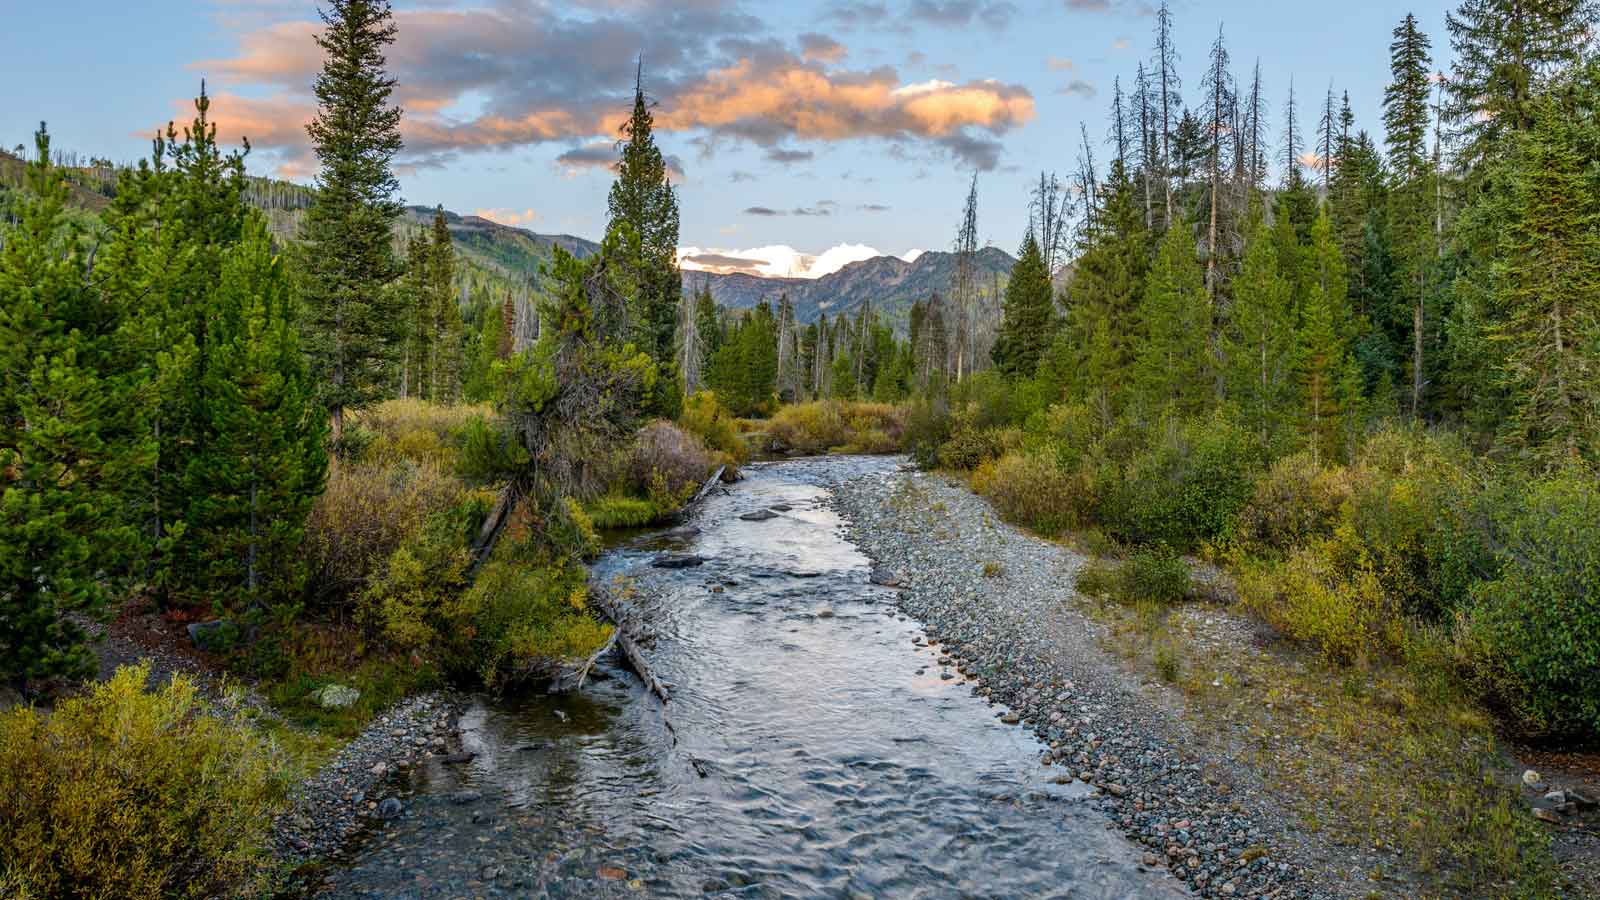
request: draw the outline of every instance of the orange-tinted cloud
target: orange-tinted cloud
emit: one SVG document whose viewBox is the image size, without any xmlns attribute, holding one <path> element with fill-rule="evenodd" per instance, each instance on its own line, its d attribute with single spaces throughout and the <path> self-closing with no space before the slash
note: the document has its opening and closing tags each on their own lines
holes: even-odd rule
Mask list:
<svg viewBox="0 0 1600 900">
<path fill-rule="evenodd" d="M 1024 87 L 992 81 L 902 83 L 892 66 L 859 71 L 839 67 L 845 48 L 826 34 L 802 34 L 799 53 L 779 41 L 758 37 L 762 25 L 721 0 L 674 4 L 663 0 L 583 0 L 584 14 L 564 17 L 543 4 L 502 3 L 487 7 L 404 10 L 396 12 L 397 39 L 389 54 L 406 146 L 402 166 L 435 165 L 459 153 L 560 142 L 579 145 L 613 140 L 631 101 L 633 61 L 642 50 L 647 89 L 659 103 L 655 110 L 657 129 L 753 143 L 769 149 L 789 140 L 824 141 L 883 139 L 899 143 L 932 142 L 969 165 L 991 168 L 999 157 L 998 138 L 1032 120 L 1035 101 Z M 244 135 L 283 166 L 305 172 L 311 161 L 304 126 L 315 110 L 310 87 L 322 62 L 315 38 L 321 23 L 284 20 L 242 32 L 237 55 L 193 65 L 225 88 L 213 106 L 223 135 Z M 569 170 L 595 160 L 573 158 L 562 164 Z"/>
</svg>

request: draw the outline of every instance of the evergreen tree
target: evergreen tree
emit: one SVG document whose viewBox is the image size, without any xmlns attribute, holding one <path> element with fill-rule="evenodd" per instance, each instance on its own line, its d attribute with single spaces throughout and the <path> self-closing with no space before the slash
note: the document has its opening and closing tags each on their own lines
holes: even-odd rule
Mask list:
<svg viewBox="0 0 1600 900">
<path fill-rule="evenodd" d="M 394 41 L 395 31 L 389 0 L 328 0 L 322 32 L 315 38 L 326 56 L 314 88 L 320 111 L 307 128 L 322 167 L 313 204 L 308 211 L 301 235 L 305 344 L 324 405 L 330 410 L 334 445 L 342 443 L 345 409 L 364 407 L 384 394 L 402 337 L 397 331 L 406 318 L 394 306 L 395 293 L 386 288 L 402 271 L 392 249 L 392 224 L 402 211 L 390 162 L 403 146 L 398 129 L 401 111 L 389 102 L 396 82 L 385 73 L 385 48 Z"/>
<path fill-rule="evenodd" d="M 1138 349 L 1133 379 L 1145 411 L 1153 413 L 1168 409 L 1183 414 L 1199 413 L 1209 395 L 1206 344 L 1213 315 L 1198 261 L 1192 228 L 1187 222 L 1178 221 L 1164 235 L 1146 283 L 1139 310 L 1143 340 Z"/>
<path fill-rule="evenodd" d="M 140 509 L 159 450 L 151 420 L 155 361 L 127 349 L 150 347 L 149 320 L 136 315 L 142 295 L 121 290 L 143 278 L 149 249 L 138 229 L 112 231 L 92 281 L 87 241 L 64 215 L 69 190 L 63 173 L 50 164 L 49 138 L 42 125 L 36 137 L 37 160 L 28 166 L 26 191 L 15 200 L 16 221 L 0 247 L 0 681 L 87 674 L 95 668 L 83 631 L 67 614 L 101 615 L 117 588 L 117 579 L 141 547 Z"/>
<path fill-rule="evenodd" d="M 1225 348 L 1227 393 L 1245 425 L 1257 436 L 1263 451 L 1270 453 L 1275 448 L 1294 395 L 1295 324 L 1290 281 L 1280 272 L 1278 252 L 1269 229 L 1258 221 L 1249 237 L 1240 273 L 1235 277 Z"/>
<path fill-rule="evenodd" d="M 406 239 L 405 275 L 395 283 L 394 290 L 400 295 L 394 304 L 404 311 L 401 342 L 399 397 L 425 396 L 428 362 L 433 356 L 433 306 L 431 294 L 431 242 L 421 234 L 412 232 Z"/>
<path fill-rule="evenodd" d="M 1136 189 L 1120 165 L 1114 162 L 1107 186 L 1107 203 L 1097 226 L 1088 236 L 1074 268 L 1069 290 L 1072 299 L 1065 328 L 1056 341 L 1074 349 L 1075 362 L 1068 368 L 1077 375 L 1062 380 L 1078 399 L 1095 402 L 1110 417 L 1120 412 L 1125 376 L 1135 356 L 1138 339 L 1137 324 L 1138 306 L 1149 264 L 1146 248 L 1148 239 L 1141 220 Z"/>
<path fill-rule="evenodd" d="M 1027 378 L 1033 375 L 1040 357 L 1052 338 L 1055 323 L 1053 286 L 1038 242 L 1031 228 L 1024 239 L 1004 295 L 1002 324 L 991 355 L 996 368 L 1008 378 Z"/>
<path fill-rule="evenodd" d="M 1510 393 L 1513 413 L 1501 424 L 1499 439 L 1502 446 L 1550 462 L 1572 459 L 1595 460 L 1600 454 L 1600 217 L 1589 177 L 1595 161 L 1580 152 L 1574 115 L 1551 100 L 1543 100 L 1533 105 L 1534 127 L 1522 136 L 1512 175 L 1512 211 L 1503 229 L 1494 275 L 1495 299 L 1504 316 L 1491 333 L 1501 353 L 1500 382 Z"/>
<path fill-rule="evenodd" d="M 1391 81 L 1385 90 L 1384 115 L 1393 181 L 1390 216 L 1398 274 L 1396 303 L 1402 303 L 1411 313 L 1411 375 L 1410 412 L 1415 418 L 1422 415 L 1425 382 L 1426 305 L 1429 276 L 1436 254 L 1432 224 L 1432 169 L 1427 156 L 1431 56 L 1429 39 L 1418 28 L 1414 16 L 1408 15 L 1395 29 L 1391 48 Z"/>
<path fill-rule="evenodd" d="M 426 253 L 426 312 L 429 335 L 427 342 L 427 398 L 438 403 L 452 402 L 459 397 L 462 365 L 462 345 L 464 329 L 456 289 L 456 269 L 453 242 L 443 210 L 440 206 L 435 212 Z"/>
<path fill-rule="evenodd" d="M 666 161 L 654 140 L 651 107 L 642 86 L 642 61 L 636 77 L 634 104 L 630 118 L 621 126 L 622 148 L 615 181 L 608 196 L 608 234 L 625 226 L 637 236 L 637 248 L 626 261 L 636 294 L 628 332 L 638 346 L 663 366 L 672 364 L 677 308 L 682 290 L 681 276 L 675 261 L 680 224 L 675 192 L 670 183 Z"/>
<path fill-rule="evenodd" d="M 198 419 L 203 440 L 186 461 L 182 482 L 189 500 L 187 544 L 195 560 L 195 586 L 210 588 L 219 601 L 240 586 L 251 603 L 297 597 L 306 573 L 299 551 L 307 514 L 322 488 L 327 461 L 324 445 L 326 426 L 300 347 L 292 295 L 281 261 L 272 251 L 263 217 L 253 216 L 242 241 L 225 253 L 213 303 L 213 328 L 206 345 L 206 361 Z"/>
<path fill-rule="evenodd" d="M 1359 397 L 1360 375 L 1349 353 L 1348 336 L 1349 328 L 1344 267 L 1327 215 L 1321 215 L 1313 227 L 1312 243 L 1307 254 L 1308 270 L 1307 291 L 1298 332 L 1298 373 L 1301 392 L 1301 431 L 1315 461 L 1334 460 L 1342 454 Z"/>
</svg>

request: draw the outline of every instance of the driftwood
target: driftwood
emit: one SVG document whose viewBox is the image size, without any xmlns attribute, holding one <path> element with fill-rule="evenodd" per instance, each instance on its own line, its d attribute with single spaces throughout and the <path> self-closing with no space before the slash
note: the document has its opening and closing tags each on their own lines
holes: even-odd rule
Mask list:
<svg viewBox="0 0 1600 900">
<path fill-rule="evenodd" d="M 668 685 L 657 677 L 637 643 L 635 624 L 610 594 L 602 588 L 591 587 L 590 599 L 601 612 L 614 623 L 614 639 L 630 665 L 648 689 L 659 697 L 663 703 L 670 701 L 670 691 Z"/>
<path fill-rule="evenodd" d="M 601 647 L 586 659 L 584 663 L 552 682 L 549 693 L 561 693 L 581 690 L 587 677 L 597 662 L 617 644 L 621 628 L 614 628 L 610 637 Z"/>
<path fill-rule="evenodd" d="M 722 465 L 708 478 L 688 502 L 676 513 L 680 517 L 686 514 L 694 507 L 718 484 L 726 469 L 726 465 Z"/>
</svg>

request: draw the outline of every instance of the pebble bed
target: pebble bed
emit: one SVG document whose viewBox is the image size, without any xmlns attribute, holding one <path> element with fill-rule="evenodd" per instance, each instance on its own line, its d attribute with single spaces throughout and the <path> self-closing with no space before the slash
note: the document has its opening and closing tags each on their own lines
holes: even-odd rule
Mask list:
<svg viewBox="0 0 1600 900">
<path fill-rule="evenodd" d="M 1078 779 L 1095 787 L 1109 825 L 1144 847 L 1144 865 L 1166 867 L 1200 897 L 1302 898 L 1306 900 L 1350 896 L 1350 884 L 1329 870 L 1327 850 L 1295 827 L 1240 766 L 1194 749 L 1168 699 L 1156 697 L 1099 646 L 1105 631 L 1073 604 L 1073 583 L 1085 557 L 1000 522 L 985 500 L 940 476 L 904 470 L 890 476 L 857 478 L 834 485 L 833 501 L 846 520 L 848 537 L 875 561 L 874 581 L 901 581 L 900 607 L 925 625 L 927 637 L 944 651 L 944 664 L 975 682 L 974 690 L 998 706 L 1001 720 L 1032 729 L 1049 747 L 1041 762 L 1060 769 L 1058 780 Z"/>
<path fill-rule="evenodd" d="M 289 809 L 274 822 L 274 834 L 280 857 L 292 865 L 332 857 L 345 849 L 349 840 L 377 821 L 396 818 L 403 813 L 402 800 L 385 790 L 393 774 L 417 764 L 430 755 L 445 756 L 458 749 L 455 722 L 460 707 L 456 699 L 444 693 L 431 692 L 406 699 L 375 719 L 331 761 L 300 785 Z"/>
</svg>

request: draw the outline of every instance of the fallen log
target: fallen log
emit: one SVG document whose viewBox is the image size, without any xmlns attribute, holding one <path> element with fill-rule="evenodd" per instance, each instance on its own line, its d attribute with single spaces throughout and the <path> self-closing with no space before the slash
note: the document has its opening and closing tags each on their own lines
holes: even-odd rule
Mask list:
<svg viewBox="0 0 1600 900">
<path fill-rule="evenodd" d="M 625 614 L 617 602 L 604 589 L 591 586 L 590 601 L 608 618 L 615 624 L 614 637 L 626 660 L 648 689 L 665 703 L 670 700 L 670 692 L 666 684 L 658 678 L 637 643 L 632 619 Z"/>
<path fill-rule="evenodd" d="M 688 503 L 679 511 L 680 515 L 686 513 L 696 505 L 718 484 L 727 467 L 725 463 L 717 469 L 704 483 Z"/>
<path fill-rule="evenodd" d="M 581 665 L 552 683 L 549 693 L 561 693 L 581 690 L 587 677 L 599 659 L 617 645 L 621 628 L 614 625 L 612 633 L 608 640 Z"/>
</svg>

